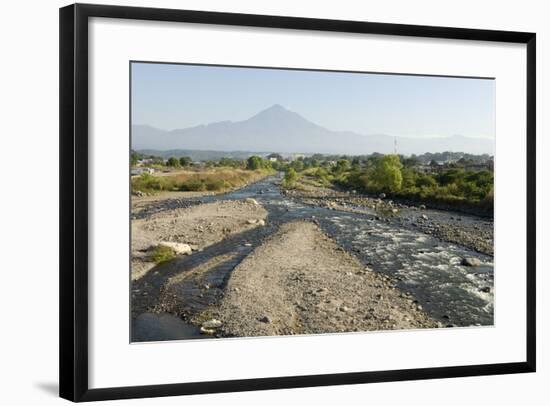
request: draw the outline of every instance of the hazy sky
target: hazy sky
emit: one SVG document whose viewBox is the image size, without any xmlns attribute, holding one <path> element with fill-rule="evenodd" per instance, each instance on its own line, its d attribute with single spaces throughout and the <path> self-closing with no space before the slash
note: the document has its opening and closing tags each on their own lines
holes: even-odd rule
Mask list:
<svg viewBox="0 0 550 406">
<path fill-rule="evenodd" d="M 488 79 L 474 79 L 372 74 L 299 71 L 263 69 L 132 63 L 132 124 L 146 124 L 163 129 L 178 129 L 225 120 L 236 121 L 244 120 L 274 104 L 279 104 L 315 123 L 332 130 L 348 130 L 364 134 L 385 134 L 393 136 L 420 137 L 461 135 L 472 137 L 493 138 L 495 129 L 495 81 Z"/>
</svg>

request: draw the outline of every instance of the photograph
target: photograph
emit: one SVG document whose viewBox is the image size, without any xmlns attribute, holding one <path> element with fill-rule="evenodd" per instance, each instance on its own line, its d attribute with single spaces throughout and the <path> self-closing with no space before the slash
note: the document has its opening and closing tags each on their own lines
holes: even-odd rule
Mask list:
<svg viewBox="0 0 550 406">
<path fill-rule="evenodd" d="M 379 72 L 358 72 L 131 61 L 130 66 L 130 284 L 131 342 L 347 333 L 448 328 L 480 328 L 494 325 L 494 239 L 495 79 L 488 77 L 458 77 Z"/>
</svg>

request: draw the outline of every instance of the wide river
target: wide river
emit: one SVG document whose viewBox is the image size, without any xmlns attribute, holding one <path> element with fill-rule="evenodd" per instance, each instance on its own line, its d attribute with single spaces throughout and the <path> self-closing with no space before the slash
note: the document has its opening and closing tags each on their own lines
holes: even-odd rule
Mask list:
<svg viewBox="0 0 550 406">
<path fill-rule="evenodd" d="M 302 204 L 282 194 L 277 184 L 279 177 L 270 177 L 246 187 L 227 194 L 190 199 L 204 203 L 219 200 L 254 198 L 268 211 L 267 223 L 273 231 L 282 223 L 302 219 L 315 219 L 323 230 L 343 247 L 354 254 L 375 271 L 387 274 L 398 280 L 397 286 L 405 292 L 410 292 L 428 314 L 445 325 L 456 326 L 493 325 L 493 258 L 456 244 L 443 241 L 418 229 L 414 224 L 417 216 L 426 215 L 429 223 L 433 218 L 442 223 L 458 218 L 463 222 L 475 225 L 479 228 L 493 227 L 492 221 L 474 216 L 435 210 L 402 210 L 398 216 L 382 217 L 375 210 L 361 214 Z M 467 267 L 460 264 L 463 257 L 477 257 L 481 262 L 481 266 Z M 153 326 L 149 322 L 159 323 L 159 319 L 147 314 L 147 320 L 138 321 L 139 331 Z M 167 318 L 169 324 L 175 321 Z"/>
</svg>

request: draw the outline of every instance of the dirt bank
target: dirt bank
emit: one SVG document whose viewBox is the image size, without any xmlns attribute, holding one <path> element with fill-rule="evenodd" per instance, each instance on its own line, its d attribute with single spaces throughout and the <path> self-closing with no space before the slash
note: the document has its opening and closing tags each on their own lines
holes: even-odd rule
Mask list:
<svg viewBox="0 0 550 406">
<path fill-rule="evenodd" d="M 199 251 L 233 234 L 239 233 L 260 226 L 267 215 L 266 211 L 254 201 L 221 201 L 164 211 L 152 214 L 146 218 L 132 220 L 131 232 L 132 240 L 132 281 L 140 278 L 155 265 L 150 259 L 150 248 L 160 242 L 174 242 L 189 245 L 193 251 Z"/>
<path fill-rule="evenodd" d="M 191 191 L 183 192 L 185 191 L 163 191 L 155 194 L 143 194 L 140 196 L 133 195 L 131 198 L 132 210 L 132 215 L 136 215 L 150 207 L 159 205 L 166 201 L 177 200 L 182 200 L 199 197 L 214 195 L 216 194 L 216 192 L 208 191 L 201 191 L 197 192 Z"/>
<path fill-rule="evenodd" d="M 251 336 L 305 334 L 416 328 L 438 327 L 438 323 L 429 318 L 415 303 L 412 299 L 394 287 L 385 277 L 366 268 L 354 257 L 346 252 L 324 234 L 318 226 L 310 222 L 298 221 L 282 225 L 280 230 L 252 253 L 233 271 L 220 305 L 206 311 L 202 319 L 215 318 L 224 323 L 220 333 L 229 336 Z"/>
</svg>

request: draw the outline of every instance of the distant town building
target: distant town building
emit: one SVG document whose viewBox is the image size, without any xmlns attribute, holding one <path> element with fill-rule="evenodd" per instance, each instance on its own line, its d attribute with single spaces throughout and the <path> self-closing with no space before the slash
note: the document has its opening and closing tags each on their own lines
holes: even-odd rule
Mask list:
<svg viewBox="0 0 550 406">
<path fill-rule="evenodd" d="M 267 154 L 267 159 L 272 162 L 282 161 L 283 159 L 282 155 L 278 153 L 272 153 L 268 155 Z"/>
</svg>

